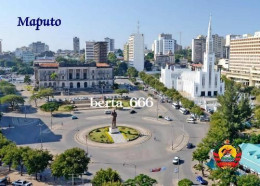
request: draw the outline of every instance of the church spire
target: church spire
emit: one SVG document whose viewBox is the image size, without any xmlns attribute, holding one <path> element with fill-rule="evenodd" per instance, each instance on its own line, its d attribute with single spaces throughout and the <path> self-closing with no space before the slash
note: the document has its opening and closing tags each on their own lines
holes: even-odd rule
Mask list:
<svg viewBox="0 0 260 186">
<path fill-rule="evenodd" d="M 211 30 L 212 32 L 211 27 L 211 13 L 210 16 L 208 28 L 208 33 L 206 43 L 206 53 L 207 53 L 210 54 L 208 53 L 213 53 L 213 46 L 212 35 Z"/>
</svg>

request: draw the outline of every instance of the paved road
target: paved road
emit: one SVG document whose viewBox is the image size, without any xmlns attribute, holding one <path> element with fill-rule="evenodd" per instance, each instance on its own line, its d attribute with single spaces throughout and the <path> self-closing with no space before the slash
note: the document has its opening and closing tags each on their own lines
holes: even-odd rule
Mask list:
<svg viewBox="0 0 260 186">
<path fill-rule="evenodd" d="M 92 156 L 92 162 L 89 166 L 89 171 L 94 174 L 99 168 L 111 167 L 119 171 L 123 179 L 133 178 L 135 174 L 144 173 L 158 180 L 159 183 L 166 186 L 176 184 L 178 179 L 188 178 L 195 182 L 195 175 L 191 172 L 192 162 L 191 163 L 193 149 L 186 149 L 186 147 L 177 152 L 171 150 L 172 142 L 175 145 L 181 143 L 181 147 L 186 145 L 180 142 L 184 134 L 189 134 L 189 141 L 196 145 L 206 133 L 208 129 L 208 124 L 187 124 L 186 121 L 187 116 L 182 115 L 179 111 L 172 108 L 170 104 L 166 103 L 158 103 L 159 114 L 165 116 L 170 116 L 174 120 L 171 122 L 156 120 L 156 107 L 157 103 L 155 99 L 153 108 L 136 109 L 137 114 L 131 114 L 127 111 L 118 111 L 118 116 L 117 121 L 118 125 L 125 124 L 142 127 L 148 130 L 152 133 L 152 138 L 144 143 L 126 148 L 110 149 L 106 148 L 88 147 L 89 154 Z M 2 125 L 4 128 L 3 133 L 10 139 L 21 145 L 27 145 L 36 148 L 41 148 L 41 138 L 43 142 L 43 148 L 49 150 L 54 153 L 59 153 L 67 149 L 74 147 L 79 147 L 87 150 L 87 147 L 78 143 L 74 140 L 74 136 L 78 131 L 91 126 L 111 123 L 111 118 L 104 114 L 104 110 L 92 110 L 75 112 L 74 114 L 78 116 L 79 120 L 71 120 L 69 113 L 61 115 L 58 117 L 53 117 L 53 121 L 52 130 L 50 130 L 50 115 L 33 112 L 26 116 L 31 119 L 23 120 L 25 114 L 13 113 L 7 113 L 3 118 Z M 178 166 L 171 163 L 174 156 L 179 156 L 182 160 L 179 166 L 179 174 L 173 172 Z M 140 91 L 134 91 L 128 95 L 138 97 L 147 97 L 147 93 Z M 150 168 L 166 167 L 165 171 L 151 173 Z M 11 128 L 8 126 L 11 122 Z M 39 134 L 41 129 L 42 135 Z M 124 167 L 123 163 L 127 163 Z"/>
</svg>

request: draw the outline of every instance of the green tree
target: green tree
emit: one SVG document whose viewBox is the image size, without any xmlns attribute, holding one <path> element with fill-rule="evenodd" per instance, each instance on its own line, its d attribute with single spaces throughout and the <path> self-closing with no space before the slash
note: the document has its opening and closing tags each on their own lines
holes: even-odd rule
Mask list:
<svg viewBox="0 0 260 186">
<path fill-rule="evenodd" d="M 150 61 L 154 60 L 154 53 L 153 52 L 149 52 L 145 57 L 145 60 L 149 60 Z"/>
<path fill-rule="evenodd" d="M 197 170 L 198 168 L 201 172 L 202 170 L 202 174 L 204 177 L 204 169 L 203 162 L 205 162 L 208 158 L 209 160 L 209 151 L 211 150 L 205 147 L 199 147 L 193 152 L 192 156 L 192 160 L 197 160 L 199 163 L 199 165 L 197 165 Z"/>
<path fill-rule="evenodd" d="M 53 156 L 47 151 L 38 150 L 34 150 L 30 149 L 27 153 L 27 154 L 24 158 L 24 164 L 29 175 L 34 174 L 35 174 L 35 177 L 37 181 L 37 174 L 45 170 L 52 160 L 52 158 Z"/>
<path fill-rule="evenodd" d="M 203 115 L 203 112 L 199 106 L 196 105 L 191 108 L 191 112 L 197 115 L 198 116 Z"/>
<path fill-rule="evenodd" d="M 110 182 L 121 182 L 121 178 L 117 171 L 115 171 L 110 168 L 109 168 L 105 170 L 101 169 L 98 171 L 96 173 L 93 179 L 92 180 L 93 185 L 96 186 L 102 185 Z"/>
<path fill-rule="evenodd" d="M 128 186 L 152 186 L 156 183 L 158 182 L 154 179 L 146 175 L 142 174 L 141 174 L 137 176 L 133 179 L 129 179 L 125 182 L 124 183 L 123 185 Z"/>
<path fill-rule="evenodd" d="M 218 180 L 218 184 L 216 185 L 222 186 L 226 186 L 231 184 L 231 183 L 235 184 L 237 180 L 237 177 L 235 171 L 236 173 L 236 169 L 234 168 L 228 168 L 224 169 L 218 168 L 218 169 L 211 171 L 210 177 L 209 178 L 215 182 L 217 180 Z"/>
<path fill-rule="evenodd" d="M 49 102 L 49 97 L 53 97 L 54 93 L 53 89 L 51 88 L 42 88 L 44 89 L 40 89 L 38 92 L 38 96 L 41 98 L 46 98 Z"/>
<path fill-rule="evenodd" d="M 25 103 L 24 102 L 24 101 L 23 97 L 18 95 L 12 94 L 8 95 L 7 95 L 1 98 L 1 103 L 3 104 L 8 103 L 10 106 L 13 111 L 15 107 L 15 106 L 19 106 L 17 105 Z"/>
<path fill-rule="evenodd" d="M 132 76 L 133 77 L 137 77 L 138 76 L 138 72 L 134 67 L 129 67 L 131 68 L 128 68 L 127 73 L 131 79 Z"/>
<path fill-rule="evenodd" d="M 52 116 L 53 111 L 57 111 L 59 109 L 60 105 L 59 103 L 55 102 L 50 102 L 46 103 L 40 106 L 40 109 L 46 112 L 50 112 Z"/>
<path fill-rule="evenodd" d="M 50 75 L 51 80 L 56 80 L 58 78 L 58 74 L 54 72 Z"/>
<path fill-rule="evenodd" d="M 122 97 L 122 96 L 124 93 L 128 93 L 130 92 L 126 89 L 118 89 L 114 91 Z"/>
<path fill-rule="evenodd" d="M 0 149 L 0 156 L 2 157 L 1 160 L 2 161 L 7 165 L 9 166 L 9 172 L 11 169 L 11 167 L 13 163 L 14 157 L 14 153 L 16 149 L 16 145 L 13 143 L 9 143 L 8 145 L 4 146 Z"/>
<path fill-rule="evenodd" d="M 10 140 L 6 139 L 4 135 L 1 133 L 0 134 L 0 149 L 1 149 L 5 146 L 9 145 L 11 142 Z"/>
<path fill-rule="evenodd" d="M 116 63 L 117 62 L 117 58 L 115 54 L 116 53 L 110 52 L 109 51 L 108 58 L 108 62 L 112 63 Z"/>
<path fill-rule="evenodd" d="M 256 175 L 249 174 L 247 175 L 243 175 L 238 177 L 237 181 L 237 185 L 240 186 L 256 186 L 260 185 L 260 178 Z"/>
<path fill-rule="evenodd" d="M 37 103 L 38 99 L 42 99 L 41 98 L 38 93 L 34 92 L 33 93 L 30 97 L 29 99 L 30 103 L 32 101 L 34 101 L 36 107 L 37 107 Z"/>
<path fill-rule="evenodd" d="M 186 179 L 183 179 L 178 182 L 178 186 L 192 186 L 193 184 L 194 183 L 190 180 L 185 178 Z"/>
<path fill-rule="evenodd" d="M 25 75 L 24 79 L 24 83 L 25 83 L 29 85 L 31 82 L 30 76 L 29 75 Z"/>
<path fill-rule="evenodd" d="M 16 168 L 20 167 L 20 174 L 21 176 L 23 175 L 24 163 L 25 158 L 26 160 L 27 154 L 31 149 L 28 147 L 16 147 L 14 152 L 13 153 L 13 167 Z"/>
<path fill-rule="evenodd" d="M 82 174 L 83 174 L 84 171 L 87 171 L 88 167 L 87 167 L 90 160 L 84 150 L 74 147 L 76 148 L 69 149 L 64 152 L 56 157 L 51 166 L 52 174 L 57 177 L 61 177 L 64 176 L 67 180 L 71 174 L 77 175 Z"/>
<path fill-rule="evenodd" d="M 16 89 L 14 85 L 6 81 L 0 81 L 0 93 L 4 95 L 14 94 L 16 93 Z"/>
</svg>

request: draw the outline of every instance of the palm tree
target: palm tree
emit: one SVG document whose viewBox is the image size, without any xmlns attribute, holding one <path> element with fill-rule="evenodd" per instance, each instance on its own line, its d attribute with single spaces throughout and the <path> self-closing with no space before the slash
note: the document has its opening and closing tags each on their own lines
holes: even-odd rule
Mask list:
<svg viewBox="0 0 260 186">
<path fill-rule="evenodd" d="M 58 77 L 57 73 L 53 72 L 50 76 L 51 79 L 54 80 L 58 78 Z"/>
</svg>

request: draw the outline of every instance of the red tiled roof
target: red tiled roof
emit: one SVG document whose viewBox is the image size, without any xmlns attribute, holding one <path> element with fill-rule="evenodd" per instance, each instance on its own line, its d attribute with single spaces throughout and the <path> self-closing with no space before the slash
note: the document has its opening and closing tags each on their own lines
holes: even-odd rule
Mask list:
<svg viewBox="0 0 260 186">
<path fill-rule="evenodd" d="M 42 67 L 59 67 L 59 63 L 40 63 L 39 66 Z"/>
<path fill-rule="evenodd" d="M 203 66 L 203 65 L 199 63 L 200 64 L 192 64 L 193 67 L 199 67 L 199 68 Z"/>
<path fill-rule="evenodd" d="M 99 67 L 110 67 L 110 65 L 106 63 L 96 63 L 96 66 Z"/>
</svg>

